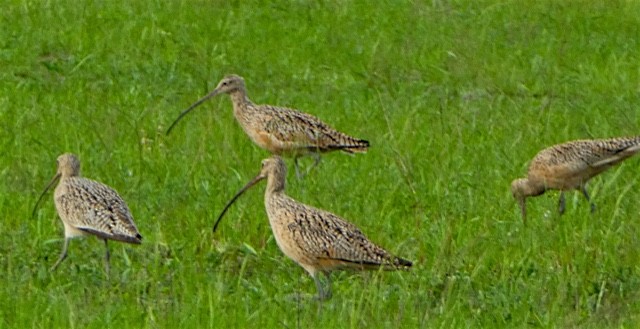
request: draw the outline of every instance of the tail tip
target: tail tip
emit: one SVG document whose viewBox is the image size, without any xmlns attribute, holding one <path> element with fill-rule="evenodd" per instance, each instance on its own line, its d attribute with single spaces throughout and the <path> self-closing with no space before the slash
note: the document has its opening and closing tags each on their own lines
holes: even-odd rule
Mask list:
<svg viewBox="0 0 640 329">
<path fill-rule="evenodd" d="M 365 148 L 365 149 L 370 147 L 370 142 L 367 140 L 360 140 L 359 139 L 358 144 L 360 144 L 360 147 Z"/>
<path fill-rule="evenodd" d="M 352 145 L 344 146 L 342 150 L 348 153 L 365 153 L 367 152 L 369 147 L 370 147 L 370 143 L 368 141 L 364 140 L 356 140 Z"/>
</svg>

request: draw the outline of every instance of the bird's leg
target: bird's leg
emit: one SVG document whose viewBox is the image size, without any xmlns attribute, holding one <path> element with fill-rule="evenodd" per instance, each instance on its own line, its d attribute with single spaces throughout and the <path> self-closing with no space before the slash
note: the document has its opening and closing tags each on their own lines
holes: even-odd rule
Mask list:
<svg viewBox="0 0 640 329">
<path fill-rule="evenodd" d="M 302 172 L 301 174 L 299 165 L 298 158 L 296 155 L 294 158 L 294 163 L 296 175 L 299 181 L 300 180 L 303 178 Z"/>
<path fill-rule="evenodd" d="M 106 239 L 104 239 L 105 246 L 106 250 L 105 259 L 105 269 L 107 277 L 108 278 L 109 278 L 110 272 L 110 254 L 108 244 L 108 240 Z"/>
<path fill-rule="evenodd" d="M 319 153 L 314 152 L 310 155 L 314 158 L 314 162 L 312 166 L 307 169 L 304 173 L 301 172 L 298 160 L 299 157 L 294 157 L 294 161 L 296 174 L 296 177 L 300 180 L 310 173 L 316 166 L 318 166 L 321 161 L 321 157 Z"/>
<path fill-rule="evenodd" d="M 595 204 L 591 201 L 588 193 L 585 186 L 583 184 L 580 189 L 582 193 L 590 204 L 591 212 L 594 213 L 596 209 L 596 208 Z"/>
<path fill-rule="evenodd" d="M 308 175 L 311 171 L 313 169 L 318 166 L 321 160 L 321 157 L 319 153 L 314 152 L 313 154 L 312 152 L 312 156 L 314 159 L 314 164 L 307 170 L 305 175 Z"/>
<path fill-rule="evenodd" d="M 332 284 L 330 274 L 330 272 L 324 272 L 327 280 L 327 284 L 326 285 L 327 289 L 325 292 L 325 297 L 326 299 L 330 299 L 332 296 Z"/>
<path fill-rule="evenodd" d="M 559 202 L 558 207 L 559 214 L 562 215 L 564 214 L 566 204 L 565 199 L 564 191 L 561 191 L 560 194 Z"/>
<path fill-rule="evenodd" d="M 51 268 L 50 271 L 55 271 L 56 269 L 62 261 L 66 259 L 67 255 L 67 251 L 70 239 L 71 238 L 65 237 L 65 242 L 64 240 L 63 248 L 58 260 L 56 262 Z"/>
<path fill-rule="evenodd" d="M 313 277 L 314 280 L 318 291 L 318 295 L 316 297 L 317 300 L 323 300 L 324 296 L 324 291 L 319 275 L 321 274 L 317 273 Z"/>
<path fill-rule="evenodd" d="M 316 300 L 321 301 L 327 300 L 331 298 L 332 294 L 331 287 L 331 282 L 330 278 L 329 273 L 325 273 L 325 275 L 327 279 L 327 289 L 324 288 L 322 282 L 320 278 L 320 271 L 313 276 L 313 277 L 317 287 L 318 293 L 318 294 L 315 298 Z"/>
</svg>

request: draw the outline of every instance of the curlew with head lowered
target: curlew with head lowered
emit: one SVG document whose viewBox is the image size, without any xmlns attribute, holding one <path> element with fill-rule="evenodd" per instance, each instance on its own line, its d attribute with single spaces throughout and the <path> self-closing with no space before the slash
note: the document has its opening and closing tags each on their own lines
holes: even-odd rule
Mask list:
<svg viewBox="0 0 640 329">
<path fill-rule="evenodd" d="M 590 140 L 577 140 L 555 145 L 542 150 L 534 157 L 529 166 L 527 177 L 514 180 L 511 185 L 512 194 L 517 201 L 521 209 L 522 217 L 526 224 L 526 198 L 541 195 L 548 190 L 560 190 L 559 207 L 559 213 L 563 215 L 565 208 L 565 191 L 577 189 L 581 192 L 590 204 L 592 213 L 595 209 L 595 205 L 591 200 L 586 188 L 587 182 L 595 176 L 616 165 L 640 151 L 640 136 Z"/>
</svg>

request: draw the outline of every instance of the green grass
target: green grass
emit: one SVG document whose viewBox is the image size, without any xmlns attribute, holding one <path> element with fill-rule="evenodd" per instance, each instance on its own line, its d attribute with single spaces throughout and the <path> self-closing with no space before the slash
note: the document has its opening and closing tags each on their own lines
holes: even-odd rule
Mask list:
<svg viewBox="0 0 640 329">
<path fill-rule="evenodd" d="M 509 190 L 511 180 L 525 174 L 527 162 L 539 149 L 565 140 L 638 134 L 640 95 L 640 3 L 636 1 L 355 1 L 171 1 L 91 2 L 10 0 L 0 6 L 0 269 L 0 328 L 199 328 L 208 327 L 363 328 L 517 327 L 526 328 L 636 328 L 640 322 L 640 239 L 638 158 L 631 159 L 590 182 L 589 188 L 599 211 L 592 215 L 579 193 L 568 194 L 567 213 L 561 218 L 556 214 L 557 192 L 530 200 L 528 227 L 524 227 Z M 314 114 L 340 130 L 372 142 L 369 154 L 352 157 L 332 153 L 302 182 L 289 175 L 288 194 L 302 202 L 334 212 L 357 224 L 372 240 L 416 264 L 410 272 L 338 272 L 333 277 L 334 298 L 325 303 L 289 301 L 288 294 L 316 292 L 311 277 L 279 251 L 272 236 L 262 202 L 264 185 L 254 188 L 233 206 L 216 234 L 211 233 L 213 221 L 228 199 L 259 170 L 260 161 L 269 154 L 253 145 L 233 119 L 229 97 L 218 97 L 187 116 L 168 137 L 163 132 L 184 108 L 210 90 L 228 72 L 245 76 L 250 97 L 257 103 L 289 106 Z M 29 216 L 39 193 L 55 172 L 55 158 L 65 151 L 79 155 L 84 175 L 114 187 L 129 204 L 145 242 L 139 246 L 112 243 L 112 276 L 105 280 L 102 243 L 94 238 L 73 240 L 69 257 L 54 274 L 48 271 L 62 248 L 62 227 L 49 194 L 35 218 Z"/>
</svg>

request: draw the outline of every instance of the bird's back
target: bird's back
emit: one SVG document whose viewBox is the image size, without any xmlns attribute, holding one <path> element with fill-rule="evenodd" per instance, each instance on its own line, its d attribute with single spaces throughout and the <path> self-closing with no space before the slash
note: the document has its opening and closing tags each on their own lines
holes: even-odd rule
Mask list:
<svg viewBox="0 0 640 329">
<path fill-rule="evenodd" d="M 640 137 L 631 137 L 627 138 L 618 138 L 594 140 L 578 140 L 552 146 L 541 151 L 535 156 L 529 167 L 529 179 L 544 179 L 549 186 L 564 185 L 564 188 L 573 188 L 633 155 L 640 150 Z"/>
<path fill-rule="evenodd" d="M 276 154 L 287 155 L 302 155 L 315 152 L 319 153 L 340 150 L 350 153 L 359 153 L 366 152 L 370 142 L 355 138 L 340 132 L 331 127 L 316 117 L 293 109 L 268 105 L 250 105 L 246 110 L 251 113 L 241 114 L 236 116 L 248 135 L 260 146 L 271 151 Z"/>
<path fill-rule="evenodd" d="M 302 204 L 282 194 L 267 201 L 269 205 L 267 210 L 273 231 L 277 241 L 284 253 L 298 262 L 306 263 L 327 270 L 349 267 L 358 268 L 379 268 L 392 269 L 411 266 L 411 262 L 394 256 L 368 239 L 356 226 L 329 212 Z"/>
<path fill-rule="evenodd" d="M 82 177 L 63 177 L 55 191 L 55 204 L 61 219 L 67 224 L 79 230 L 96 235 L 103 238 L 132 243 L 140 243 L 142 238 L 137 229 L 128 206 L 115 190 L 101 183 Z"/>
</svg>

